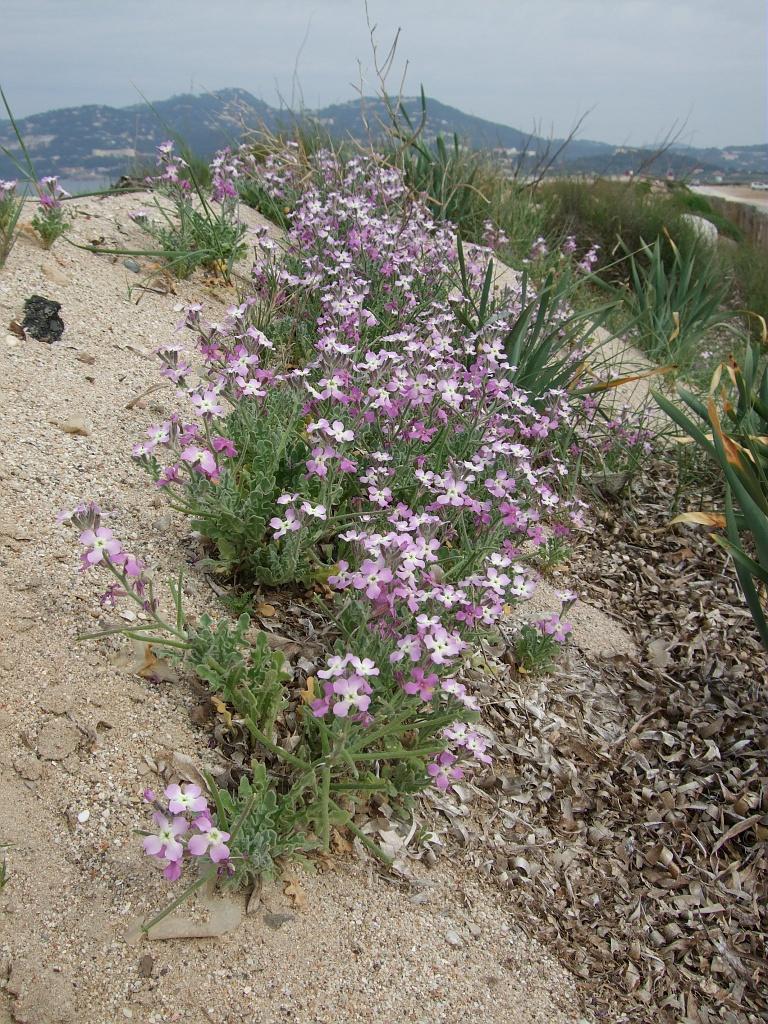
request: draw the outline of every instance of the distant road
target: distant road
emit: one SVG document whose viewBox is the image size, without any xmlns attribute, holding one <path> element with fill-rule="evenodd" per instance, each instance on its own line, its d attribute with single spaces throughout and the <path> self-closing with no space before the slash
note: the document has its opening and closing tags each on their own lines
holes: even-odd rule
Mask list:
<svg viewBox="0 0 768 1024">
<path fill-rule="evenodd" d="M 694 186 L 693 191 L 701 194 L 720 198 L 753 206 L 763 211 L 768 211 L 768 191 L 753 190 L 749 186 L 729 185 L 721 186 Z"/>
</svg>

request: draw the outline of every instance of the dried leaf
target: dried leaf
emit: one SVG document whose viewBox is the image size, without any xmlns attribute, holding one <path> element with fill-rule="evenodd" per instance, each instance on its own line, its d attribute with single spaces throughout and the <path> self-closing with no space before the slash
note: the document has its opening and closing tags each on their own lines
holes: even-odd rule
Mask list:
<svg viewBox="0 0 768 1024">
<path fill-rule="evenodd" d="M 284 894 L 291 900 L 292 906 L 296 909 L 303 909 L 307 902 L 307 898 L 305 893 L 295 876 L 291 875 L 283 875 Z"/>
<path fill-rule="evenodd" d="M 683 513 L 673 518 L 669 524 L 685 523 L 689 523 L 724 529 L 726 525 L 726 521 L 724 516 L 720 514 L 701 511 Z"/>
<path fill-rule="evenodd" d="M 304 704 L 308 704 L 315 700 L 317 696 L 315 689 L 316 684 L 316 680 L 314 676 L 306 676 L 305 688 L 300 691 L 301 700 Z"/>
<path fill-rule="evenodd" d="M 219 716 L 223 719 L 224 723 L 227 728 L 231 727 L 233 720 L 232 714 L 227 704 L 215 695 L 211 695 L 210 701 Z"/>
</svg>

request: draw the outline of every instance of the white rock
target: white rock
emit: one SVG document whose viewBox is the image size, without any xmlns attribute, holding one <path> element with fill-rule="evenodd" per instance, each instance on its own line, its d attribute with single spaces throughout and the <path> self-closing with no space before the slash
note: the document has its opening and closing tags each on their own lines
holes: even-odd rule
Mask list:
<svg viewBox="0 0 768 1024">
<path fill-rule="evenodd" d="M 710 221 L 703 217 L 693 214 L 684 214 L 682 219 L 693 228 L 696 235 L 699 239 L 709 244 L 713 244 L 717 241 L 718 235 L 717 227 Z"/>
</svg>

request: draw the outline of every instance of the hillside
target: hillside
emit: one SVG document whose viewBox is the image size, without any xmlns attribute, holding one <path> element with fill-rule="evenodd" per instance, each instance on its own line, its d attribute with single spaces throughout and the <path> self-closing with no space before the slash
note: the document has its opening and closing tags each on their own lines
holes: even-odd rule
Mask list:
<svg viewBox="0 0 768 1024">
<path fill-rule="evenodd" d="M 200 95 L 182 95 L 148 105 L 143 103 L 123 108 L 95 105 L 62 108 L 20 119 L 18 123 L 39 175 L 56 174 L 67 177 L 116 177 L 151 158 L 157 144 L 173 133 L 184 138 L 192 150 L 206 157 L 221 146 L 237 142 L 245 129 L 287 127 L 295 115 L 273 107 L 242 89 L 226 89 Z M 731 147 L 721 150 L 676 146 L 653 162 L 654 148 L 616 146 L 583 138 L 570 141 L 551 168 L 558 173 L 620 174 L 648 167 L 651 161 L 656 173 L 713 180 L 741 180 L 768 174 L 768 145 Z M 500 150 L 499 156 L 513 165 L 531 166 L 548 153 L 555 153 L 564 140 L 551 140 L 463 112 L 429 98 L 425 139 L 456 133 L 467 146 Z M 361 139 L 380 132 L 387 115 L 383 102 L 377 98 L 366 98 L 304 112 L 304 117 L 327 130 L 332 136 Z M 20 153 L 9 121 L 0 121 L 0 145 L 20 159 Z M 12 160 L 0 153 L 0 177 L 18 177 L 18 171 Z M 420 113 L 420 100 L 413 97 L 403 100 L 404 108 L 417 123 Z"/>
</svg>

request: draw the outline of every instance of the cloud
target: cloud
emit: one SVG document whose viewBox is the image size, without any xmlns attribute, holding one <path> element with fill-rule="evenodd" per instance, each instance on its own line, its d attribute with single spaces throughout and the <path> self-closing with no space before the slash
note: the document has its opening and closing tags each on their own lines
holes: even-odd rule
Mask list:
<svg viewBox="0 0 768 1024">
<path fill-rule="evenodd" d="M 526 129 L 535 123 L 563 135 L 586 110 L 592 110 L 582 134 L 607 141 L 640 143 L 660 137 L 672 124 L 686 121 L 685 138 L 697 145 L 766 141 L 765 54 L 765 9 L 760 0 L 534 0 L 368 0 L 383 51 L 401 26 L 398 68 L 408 59 L 408 89 L 414 93 L 422 82 L 429 93 L 466 111 Z M 307 38 L 297 65 L 305 103 L 314 106 L 351 98 L 361 72 L 366 90 L 375 89 L 363 0 L 218 0 L 166 0 L 152 4 L 137 0 L 107 3 L 96 0 L 3 0 L 3 36 L 0 46 L 1 80 L 18 114 L 85 102 L 123 105 L 140 100 L 132 82 L 152 99 L 194 89 L 240 86 L 273 103 L 279 94 L 291 98 L 294 66 L 305 34 Z"/>
</svg>

